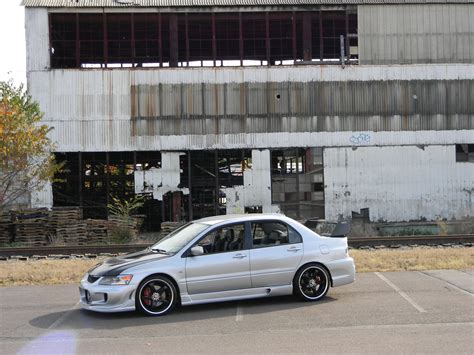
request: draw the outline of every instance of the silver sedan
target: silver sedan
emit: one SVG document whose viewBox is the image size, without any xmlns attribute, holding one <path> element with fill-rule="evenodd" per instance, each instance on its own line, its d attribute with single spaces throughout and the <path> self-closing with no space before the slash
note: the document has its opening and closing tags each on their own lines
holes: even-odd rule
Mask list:
<svg viewBox="0 0 474 355">
<path fill-rule="evenodd" d="M 169 312 L 179 304 L 186 305 L 293 294 L 305 301 L 317 301 L 324 297 L 330 288 L 352 283 L 355 279 L 355 267 L 352 258 L 348 254 L 347 237 L 323 237 L 297 222 L 283 215 L 269 214 L 248 214 L 216 216 L 193 221 L 176 230 L 151 247 L 143 251 L 107 260 L 88 271 L 80 282 L 80 304 L 85 309 L 101 312 L 116 312 L 138 310 L 147 315 L 162 315 Z"/>
</svg>

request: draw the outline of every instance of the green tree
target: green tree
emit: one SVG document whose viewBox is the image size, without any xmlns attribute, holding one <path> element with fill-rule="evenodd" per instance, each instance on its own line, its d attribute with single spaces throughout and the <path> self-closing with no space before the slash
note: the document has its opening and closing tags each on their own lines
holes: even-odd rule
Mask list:
<svg viewBox="0 0 474 355">
<path fill-rule="evenodd" d="M 0 86 L 0 212 L 8 206 L 15 203 L 20 197 L 42 187 L 46 181 L 51 180 L 59 167 L 55 162 L 52 152 L 54 145 L 47 136 L 51 128 L 41 122 L 43 115 L 37 103 L 27 93 L 23 86 L 16 87 L 11 80 L 7 82 L 1 81 Z"/>
</svg>

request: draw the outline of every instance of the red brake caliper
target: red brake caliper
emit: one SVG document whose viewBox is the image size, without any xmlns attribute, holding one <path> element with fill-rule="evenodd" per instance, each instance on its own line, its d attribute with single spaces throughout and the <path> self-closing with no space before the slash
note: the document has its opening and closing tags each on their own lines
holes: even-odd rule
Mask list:
<svg viewBox="0 0 474 355">
<path fill-rule="evenodd" d="M 143 290 L 143 301 L 147 306 L 151 305 L 151 299 L 145 299 L 145 297 L 150 297 L 151 292 L 149 288 L 148 287 Z"/>
</svg>

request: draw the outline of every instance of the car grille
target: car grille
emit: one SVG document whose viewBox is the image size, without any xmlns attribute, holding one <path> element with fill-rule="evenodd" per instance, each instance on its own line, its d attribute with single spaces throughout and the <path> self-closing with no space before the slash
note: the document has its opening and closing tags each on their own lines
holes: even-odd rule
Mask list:
<svg viewBox="0 0 474 355">
<path fill-rule="evenodd" d="M 87 281 L 90 283 L 93 283 L 97 281 L 100 277 L 91 275 L 88 275 Z"/>
</svg>

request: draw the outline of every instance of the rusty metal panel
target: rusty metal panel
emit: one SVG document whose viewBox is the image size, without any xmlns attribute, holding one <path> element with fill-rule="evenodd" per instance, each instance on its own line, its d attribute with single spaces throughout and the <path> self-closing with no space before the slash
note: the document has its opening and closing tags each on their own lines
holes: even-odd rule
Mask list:
<svg viewBox="0 0 474 355">
<path fill-rule="evenodd" d="M 169 116 L 180 117 L 182 114 L 182 105 L 181 100 L 182 102 L 181 84 L 171 84 L 167 85 L 162 85 L 161 93 L 162 103 L 162 116 Z"/>
<path fill-rule="evenodd" d="M 235 83 L 231 82 L 226 84 L 225 99 L 225 107 L 226 114 L 231 116 L 235 115 L 239 115 L 246 114 L 247 112 L 246 87 L 246 83 Z"/>
<path fill-rule="evenodd" d="M 273 115 L 289 115 L 290 113 L 289 109 L 290 109 L 289 105 L 290 95 L 289 96 L 290 88 L 290 82 L 272 82 L 268 84 L 268 114 Z"/>
<path fill-rule="evenodd" d="M 188 117 L 203 116 L 203 92 L 201 84 L 188 84 L 186 85 L 182 85 L 181 89 L 182 101 L 182 115 Z"/>
<path fill-rule="evenodd" d="M 424 63 L 474 63 L 474 57 L 474 2 L 469 3 L 412 5 L 405 4 L 395 5 L 362 5 L 358 7 L 358 34 L 359 60 L 361 64 L 401 64 Z"/>
<path fill-rule="evenodd" d="M 160 107 L 160 102 L 159 85 L 139 85 L 135 86 L 131 85 L 131 116 L 138 118 L 145 118 L 156 117 L 161 116 Z"/>
<path fill-rule="evenodd" d="M 291 82 L 289 92 L 290 112 L 299 112 L 303 115 L 309 115 L 313 110 L 314 96 L 313 87 L 314 87 L 311 83 L 297 82 Z"/>
<path fill-rule="evenodd" d="M 202 93 L 204 105 L 204 114 L 212 116 L 223 116 L 225 113 L 225 84 L 211 84 L 205 83 L 207 84 L 203 84 L 203 93 Z"/>
<path fill-rule="evenodd" d="M 250 116 L 267 114 L 268 110 L 267 91 L 267 83 L 248 83 L 246 89 L 246 95 L 248 102 L 248 115 Z"/>
</svg>

